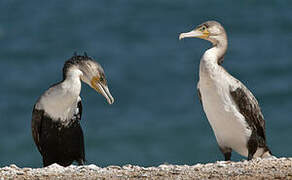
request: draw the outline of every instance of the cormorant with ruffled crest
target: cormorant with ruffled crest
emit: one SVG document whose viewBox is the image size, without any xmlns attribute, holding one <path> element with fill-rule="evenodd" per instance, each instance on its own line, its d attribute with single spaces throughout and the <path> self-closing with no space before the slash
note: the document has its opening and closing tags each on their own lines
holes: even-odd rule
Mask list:
<svg viewBox="0 0 292 180">
<path fill-rule="evenodd" d="M 81 128 L 80 123 L 82 112 L 82 105 L 80 96 L 81 86 L 81 81 L 84 82 L 106 98 L 108 103 L 113 104 L 114 100 L 108 88 L 103 68 L 95 60 L 84 53 L 84 56 L 73 54 L 75 55 L 65 62 L 63 69 L 63 80 L 60 82 L 52 86 L 41 95 L 34 106 L 32 114 L 32 133 L 34 141 L 43 159 L 43 166 L 47 166 L 51 164 L 56 163 L 63 166 L 67 166 L 71 164 L 75 161 L 80 165 L 84 165 L 85 157 L 83 132 Z"/>
</svg>

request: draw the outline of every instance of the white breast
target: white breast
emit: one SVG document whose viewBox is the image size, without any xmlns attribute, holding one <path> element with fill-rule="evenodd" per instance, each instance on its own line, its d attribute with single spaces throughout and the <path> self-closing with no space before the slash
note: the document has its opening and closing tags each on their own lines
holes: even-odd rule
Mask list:
<svg viewBox="0 0 292 180">
<path fill-rule="evenodd" d="M 224 69 L 217 65 L 215 66 L 203 64 L 201 62 L 200 73 L 200 80 L 198 85 L 201 93 L 202 98 L 203 108 L 216 137 L 219 146 L 224 147 L 229 147 L 236 151 L 240 154 L 244 156 L 248 156 L 247 142 L 251 134 L 251 129 L 249 129 L 244 117 L 240 113 L 237 108 L 230 95 L 230 87 L 236 87 L 236 83 L 233 78 L 228 77 Z M 208 70 L 205 69 L 208 65 Z"/>
<path fill-rule="evenodd" d="M 73 79 L 68 79 L 57 85 L 47 90 L 41 97 L 37 103 L 36 106 L 37 109 L 43 109 L 49 116 L 53 118 L 53 120 L 60 121 L 64 121 L 72 118 L 72 117 L 76 112 L 76 110 L 77 104 L 80 99 L 79 95 L 81 90 L 81 83 L 79 78 L 71 78 Z"/>
</svg>

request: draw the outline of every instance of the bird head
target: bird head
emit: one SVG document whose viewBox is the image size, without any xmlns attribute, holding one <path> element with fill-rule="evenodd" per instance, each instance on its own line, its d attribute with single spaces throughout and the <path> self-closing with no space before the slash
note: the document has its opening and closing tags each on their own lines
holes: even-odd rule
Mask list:
<svg viewBox="0 0 292 180">
<path fill-rule="evenodd" d="M 179 37 L 180 40 L 184 38 L 190 38 L 188 37 L 199 38 L 204 39 L 210 41 L 214 45 L 219 44 L 217 43 L 221 41 L 227 39 L 226 33 L 224 29 L 220 23 L 215 21 L 208 21 L 199 25 L 193 30 L 189 32 L 185 33 L 181 33 Z"/>
<path fill-rule="evenodd" d="M 106 98 L 109 104 L 113 104 L 114 100 L 108 88 L 106 79 L 104 71 L 101 65 L 95 61 L 90 57 L 89 58 L 86 54 L 83 56 L 79 56 L 75 55 L 65 63 L 63 70 L 64 78 L 66 78 L 66 74 L 69 68 L 73 66 L 73 67 L 77 67 L 81 72 L 80 79 Z"/>
</svg>

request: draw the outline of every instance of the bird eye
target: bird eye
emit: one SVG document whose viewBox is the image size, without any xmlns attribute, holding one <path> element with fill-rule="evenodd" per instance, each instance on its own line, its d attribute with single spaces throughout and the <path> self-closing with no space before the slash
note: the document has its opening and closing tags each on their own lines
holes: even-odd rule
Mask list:
<svg viewBox="0 0 292 180">
<path fill-rule="evenodd" d="M 103 76 L 102 78 L 101 76 L 99 80 L 101 81 L 99 82 L 101 82 L 105 81 L 104 80 Z"/>
<path fill-rule="evenodd" d="M 204 25 L 201 29 L 201 31 L 204 31 L 206 28 Z"/>
</svg>

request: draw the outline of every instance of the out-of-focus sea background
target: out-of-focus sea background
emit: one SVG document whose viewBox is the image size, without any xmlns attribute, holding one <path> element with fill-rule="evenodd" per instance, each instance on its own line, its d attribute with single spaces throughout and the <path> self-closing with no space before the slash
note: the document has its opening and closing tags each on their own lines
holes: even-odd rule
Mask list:
<svg viewBox="0 0 292 180">
<path fill-rule="evenodd" d="M 0 5 L 0 161 L 0 166 L 15 164 L 22 167 L 42 167 L 42 162 L 31 135 L 31 111 L 36 100 L 48 87 L 62 79 L 62 69 L 64 61 L 71 57 L 75 51 L 81 53 L 85 51 L 104 67 L 110 90 L 116 101 L 113 105 L 108 105 L 103 97 L 84 84 L 82 88 L 83 108 L 82 126 L 84 133 L 87 164 L 93 163 L 100 166 L 132 164 L 144 166 L 154 166 L 164 163 L 189 165 L 223 160 L 212 131 L 205 116 L 198 99 L 196 89 L 199 61 L 205 50 L 211 46 L 209 42 L 198 39 L 177 40 L 179 33 L 189 31 L 206 20 L 216 20 L 222 23 L 228 33 L 229 48 L 225 57 L 224 66 L 230 73 L 241 80 L 257 97 L 266 120 L 267 142 L 275 156 L 292 156 L 292 145 L 291 141 L 292 129 L 292 84 L 291 80 L 292 74 L 292 2 L 287 0 L 277 1 L 232 1 L 158 0 L 136 0 L 62 1 L 41 1 L 1 0 Z M 234 153 L 232 159 L 236 161 L 244 158 Z"/>
</svg>

